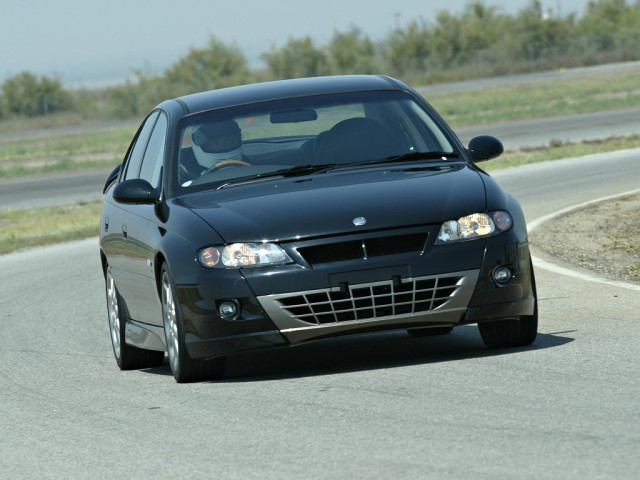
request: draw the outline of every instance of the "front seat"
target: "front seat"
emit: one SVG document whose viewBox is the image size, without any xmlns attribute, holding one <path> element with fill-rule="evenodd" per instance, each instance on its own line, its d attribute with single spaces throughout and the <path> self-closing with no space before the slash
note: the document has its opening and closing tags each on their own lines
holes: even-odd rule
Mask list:
<svg viewBox="0 0 640 480">
<path fill-rule="evenodd" d="M 321 164 L 342 163 L 357 163 L 376 160 L 407 153 L 408 146 L 386 127 L 377 121 L 362 117 L 358 117 L 341 121 L 324 134 L 318 135 L 319 144 L 317 150 L 317 162 Z"/>
</svg>

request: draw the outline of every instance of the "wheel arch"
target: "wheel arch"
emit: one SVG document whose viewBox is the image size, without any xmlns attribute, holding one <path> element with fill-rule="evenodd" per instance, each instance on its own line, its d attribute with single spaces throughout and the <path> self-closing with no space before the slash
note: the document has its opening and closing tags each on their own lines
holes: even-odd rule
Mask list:
<svg viewBox="0 0 640 480">
<path fill-rule="evenodd" d="M 106 275 L 108 264 L 107 258 L 102 249 L 100 249 L 100 257 L 103 274 L 104 275 L 106 279 Z"/>
<path fill-rule="evenodd" d="M 154 273 L 156 285 L 156 289 L 160 299 L 163 292 L 161 292 L 162 284 L 162 269 L 164 264 L 167 263 L 166 258 L 162 252 L 157 252 L 155 257 L 154 264 Z"/>
</svg>

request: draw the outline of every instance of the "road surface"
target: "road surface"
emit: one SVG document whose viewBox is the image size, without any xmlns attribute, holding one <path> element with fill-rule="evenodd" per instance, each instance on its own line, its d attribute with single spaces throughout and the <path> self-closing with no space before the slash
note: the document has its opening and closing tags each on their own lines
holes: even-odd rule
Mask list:
<svg viewBox="0 0 640 480">
<path fill-rule="evenodd" d="M 168 478 L 281 479 L 285 478 L 522 479 L 633 479 L 640 469 L 639 368 L 638 360 L 640 295 L 638 291 L 585 281 L 537 268 L 540 303 L 540 335 L 532 347 L 494 351 L 485 349 L 475 326 L 460 327 L 445 337 L 414 339 L 401 332 L 332 340 L 298 348 L 231 356 L 226 377 L 220 382 L 176 385 L 168 365 L 145 371 L 120 372 L 111 353 L 97 243 L 94 239 L 0 256 L 0 365 L 0 470 L 3 478 Z M 636 151 L 527 166 L 496 173 L 497 179 L 521 200 L 530 221 L 579 202 L 637 188 L 640 182 Z"/>
</svg>

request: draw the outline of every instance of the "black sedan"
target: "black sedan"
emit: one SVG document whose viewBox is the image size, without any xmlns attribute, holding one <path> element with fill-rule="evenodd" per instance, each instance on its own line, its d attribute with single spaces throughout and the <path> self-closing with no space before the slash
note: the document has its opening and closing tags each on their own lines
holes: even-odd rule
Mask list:
<svg viewBox="0 0 640 480">
<path fill-rule="evenodd" d="M 476 137 L 466 149 L 437 113 L 413 88 L 386 76 L 341 76 L 280 81 L 235 87 L 185 96 L 160 103 L 143 121 L 123 161 L 107 181 L 101 219 L 100 254 L 105 277 L 110 332 L 116 361 L 121 369 L 146 368 L 163 364 L 165 351 L 177 382 L 218 378 L 224 374 L 225 357 L 236 352 L 295 345 L 333 337 L 401 329 L 413 336 L 444 334 L 456 326 L 477 322 L 483 341 L 490 347 L 512 347 L 532 344 L 537 334 L 537 298 L 524 215 L 518 202 L 475 164 L 502 154 L 502 143 L 490 136 Z"/>
</svg>

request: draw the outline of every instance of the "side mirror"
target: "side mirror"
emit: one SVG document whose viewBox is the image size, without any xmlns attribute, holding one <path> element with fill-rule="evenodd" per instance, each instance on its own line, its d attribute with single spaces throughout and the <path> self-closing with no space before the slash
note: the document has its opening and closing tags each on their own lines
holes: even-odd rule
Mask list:
<svg viewBox="0 0 640 480">
<path fill-rule="evenodd" d="M 125 204 L 158 204 L 160 200 L 158 193 L 147 180 L 139 179 L 130 179 L 117 184 L 113 192 L 113 197 L 117 202 Z"/>
<path fill-rule="evenodd" d="M 474 163 L 485 161 L 498 157 L 504 152 L 503 144 L 496 137 L 483 135 L 473 138 L 469 143 L 468 150 Z"/>
</svg>

